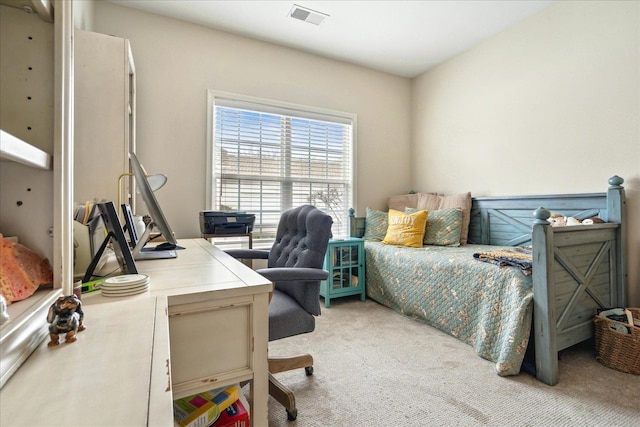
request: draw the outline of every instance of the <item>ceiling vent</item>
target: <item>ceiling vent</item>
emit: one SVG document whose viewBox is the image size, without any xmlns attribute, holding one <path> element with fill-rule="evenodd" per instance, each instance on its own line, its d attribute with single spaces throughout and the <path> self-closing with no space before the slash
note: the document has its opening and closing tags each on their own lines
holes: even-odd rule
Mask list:
<svg viewBox="0 0 640 427">
<path fill-rule="evenodd" d="M 329 15 L 306 8 L 298 5 L 294 4 L 292 8 L 289 13 L 289 16 L 296 19 L 316 25 L 320 25 Z"/>
</svg>

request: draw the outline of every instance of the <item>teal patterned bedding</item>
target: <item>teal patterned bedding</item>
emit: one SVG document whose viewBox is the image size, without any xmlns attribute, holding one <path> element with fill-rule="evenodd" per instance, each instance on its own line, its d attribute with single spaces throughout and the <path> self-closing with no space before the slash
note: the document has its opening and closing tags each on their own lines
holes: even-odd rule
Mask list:
<svg viewBox="0 0 640 427">
<path fill-rule="evenodd" d="M 406 316 L 420 320 L 449 334 L 474 347 L 478 355 L 495 363 L 495 369 L 499 376 L 515 375 L 519 373 L 529 339 L 532 317 L 533 293 L 531 276 L 525 276 L 518 268 L 509 266 L 501 267 L 474 259 L 474 252 L 493 250 L 499 247 L 483 245 L 469 245 L 458 247 L 426 246 L 422 248 L 412 248 L 388 245 L 373 241 L 365 241 L 366 263 L 366 281 L 367 295 L 376 301 Z"/>
</svg>

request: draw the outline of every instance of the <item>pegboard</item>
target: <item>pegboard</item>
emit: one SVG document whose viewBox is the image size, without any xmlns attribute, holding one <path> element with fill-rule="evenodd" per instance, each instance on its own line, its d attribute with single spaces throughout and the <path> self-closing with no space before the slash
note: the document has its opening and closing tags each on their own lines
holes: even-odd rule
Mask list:
<svg viewBox="0 0 640 427">
<path fill-rule="evenodd" d="M 29 14 L 20 9 L 0 5 L 0 94 L 0 126 L 3 130 L 53 155 L 54 127 L 54 24 L 42 21 L 36 14 Z M 21 242 L 49 259 L 53 259 L 53 241 L 50 236 L 53 220 L 53 172 L 37 169 L 3 160 L 0 164 L 0 232 L 6 235 L 17 235 Z"/>
</svg>

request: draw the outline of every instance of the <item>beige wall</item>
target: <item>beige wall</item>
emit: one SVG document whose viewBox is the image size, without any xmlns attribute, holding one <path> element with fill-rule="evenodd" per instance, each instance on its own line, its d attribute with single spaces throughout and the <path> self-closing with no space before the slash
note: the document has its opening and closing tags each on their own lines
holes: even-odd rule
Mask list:
<svg viewBox="0 0 640 427">
<path fill-rule="evenodd" d="M 167 185 L 156 193 L 169 222 L 179 238 L 199 236 L 198 213 L 205 208 L 205 173 L 207 90 L 212 89 L 341 111 L 357 114 L 357 210 L 363 213 L 365 205 L 383 205 L 387 195 L 404 191 L 410 183 L 409 159 L 410 151 L 410 80 L 323 58 L 302 52 L 103 2 L 96 2 L 94 31 L 130 39 L 135 60 L 137 77 L 137 154 L 149 173 L 165 173 L 169 178 Z"/>
<path fill-rule="evenodd" d="M 412 81 L 304 53 L 103 2 L 95 3 L 94 30 L 131 39 L 138 77 L 138 154 L 151 173 L 164 172 L 171 178 L 168 185 L 156 193 L 178 237 L 197 236 L 197 212 L 205 207 L 206 90 L 213 89 L 350 112 L 358 115 L 357 180 L 357 211 L 362 214 L 365 206 L 384 208 L 387 195 L 402 193 L 409 188 L 450 193 L 470 191 L 475 195 L 529 194 L 606 191 L 608 177 L 617 174 L 624 178 L 627 192 L 629 293 L 634 306 L 640 304 L 639 264 L 640 256 L 640 39 L 638 2 L 612 2 L 578 1 L 558 3 Z"/>
<path fill-rule="evenodd" d="M 470 191 L 475 195 L 492 195 L 597 192 L 606 191 L 608 178 L 616 174 L 624 178 L 627 197 L 629 294 L 631 305 L 640 305 L 640 279 L 638 269 L 640 252 L 640 3 L 629 1 L 616 2 L 573 1 L 559 3 L 492 38 L 473 49 L 416 78 L 413 87 L 413 122 L 412 184 L 415 189 L 449 193 Z"/>
</svg>

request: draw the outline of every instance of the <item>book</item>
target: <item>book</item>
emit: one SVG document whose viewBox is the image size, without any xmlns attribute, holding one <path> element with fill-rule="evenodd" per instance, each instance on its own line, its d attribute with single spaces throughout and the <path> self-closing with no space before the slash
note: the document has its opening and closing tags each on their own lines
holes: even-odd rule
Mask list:
<svg viewBox="0 0 640 427">
<path fill-rule="evenodd" d="M 249 413 L 247 409 L 248 405 L 243 404 L 244 396 L 241 395 L 240 398 L 233 403 L 221 413 L 218 419 L 213 423 L 212 427 L 249 427 Z"/>
<path fill-rule="evenodd" d="M 353 274 L 349 275 L 349 273 L 345 271 L 335 271 L 333 274 L 333 289 L 337 289 L 349 287 L 358 287 L 358 276 Z"/>
<path fill-rule="evenodd" d="M 175 400 L 173 404 L 174 416 L 177 425 L 184 427 L 204 427 L 212 425 L 219 417 L 221 413 L 239 399 L 239 385 L 232 385 L 234 386 L 225 387 L 207 391 Z"/>
</svg>

